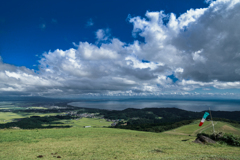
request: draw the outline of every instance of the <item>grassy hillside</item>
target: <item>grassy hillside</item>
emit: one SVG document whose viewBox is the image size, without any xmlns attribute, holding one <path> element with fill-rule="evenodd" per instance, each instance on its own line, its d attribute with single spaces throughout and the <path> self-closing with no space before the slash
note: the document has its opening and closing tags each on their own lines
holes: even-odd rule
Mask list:
<svg viewBox="0 0 240 160">
<path fill-rule="evenodd" d="M 205 122 L 201 129 L 198 125 L 199 121 L 196 121 L 191 124 L 177 128 L 167 132 L 159 133 L 145 132 L 111 128 L 103 128 L 103 126 L 108 126 L 113 122 L 108 122 L 104 119 L 84 118 L 76 120 L 70 118 L 57 121 L 65 124 L 55 124 L 58 125 L 69 125 L 73 128 L 49 129 L 35 129 L 31 130 L 15 129 L 0 129 L 0 160 L 27 160 L 38 159 L 37 156 L 42 155 L 44 159 L 56 159 L 57 156 L 61 156 L 61 159 L 71 160 L 82 159 L 166 159 L 189 160 L 220 159 L 239 159 L 240 155 L 240 148 L 217 144 L 213 145 L 203 145 L 192 143 L 197 133 L 204 132 L 206 133 L 211 132 L 211 126 L 210 122 Z M 48 113 L 44 114 L 40 113 L 27 113 L 19 112 L 15 113 L 7 112 L 0 112 L 0 123 L 5 123 L 13 119 L 27 117 L 35 115 L 43 116 L 50 115 L 55 115 L 58 113 Z M 239 135 L 240 130 L 224 122 L 216 122 L 215 127 L 217 131 L 221 131 L 233 133 Z M 93 126 L 90 128 L 83 128 L 83 126 Z M 49 123 L 48 125 L 54 125 Z"/>
<path fill-rule="evenodd" d="M 70 125 L 74 127 L 82 127 L 86 126 L 97 127 L 110 126 L 112 122 L 107 122 L 107 121 L 103 119 L 91 118 L 80 118 L 82 119 L 74 120 L 61 120 L 57 122 L 63 122 L 65 124 Z"/>
<path fill-rule="evenodd" d="M 86 128 L 75 127 L 67 129 L 52 129 L 30 130 L 15 130 L 11 129 L 7 130 L 0 130 L 0 160 L 18 160 L 37 159 L 37 156 L 43 155 L 43 159 L 57 159 L 53 156 L 61 156 L 62 159 L 72 160 L 79 159 L 184 159 L 182 160 L 191 159 L 218 159 L 222 158 L 229 159 L 239 159 L 240 155 L 240 150 L 238 147 L 234 147 L 218 145 L 203 145 L 192 143 L 192 141 L 196 138 L 183 135 L 174 135 L 163 133 L 156 133 L 135 131 L 119 129 L 105 128 Z"/>
<path fill-rule="evenodd" d="M 24 118 L 24 116 L 14 113 L 10 112 L 0 112 L 0 123 L 8 122 L 12 120 L 13 119 L 20 118 Z"/>
<path fill-rule="evenodd" d="M 58 114 L 56 113 L 43 113 L 45 114 L 39 113 L 26 113 L 18 112 L 20 113 L 6 112 L 0 112 L 0 124 L 3 123 L 11 122 L 14 119 L 24 118 L 32 116 L 53 116 Z"/>
<path fill-rule="evenodd" d="M 203 126 L 201 127 L 198 126 L 200 120 L 198 120 L 194 122 L 194 123 L 180 127 L 176 129 L 171 130 L 164 133 L 170 134 L 181 135 L 189 135 L 194 136 L 198 134 L 199 133 L 203 133 L 212 134 L 213 132 L 213 130 L 211 122 L 208 121 L 204 122 Z M 214 127 L 216 132 L 231 133 L 235 135 L 236 135 L 240 136 L 240 129 L 238 128 L 233 127 L 232 125 L 226 122 L 222 122 L 216 121 L 214 123 Z"/>
<path fill-rule="evenodd" d="M 232 133 L 232 134 L 240 136 L 240 129 L 238 128 L 233 127 L 231 124 L 224 122 L 216 122 L 214 126 L 215 130 L 215 131 L 219 132 L 228 133 Z M 212 127 L 208 127 L 210 128 L 206 128 L 203 132 L 204 133 L 211 134 L 213 130 Z"/>
<path fill-rule="evenodd" d="M 66 125 L 71 125 L 73 128 L 57 129 L 35 129 L 31 130 L 11 129 L 4 129 L 0 130 L 0 160 L 28 160 L 37 159 L 37 156 L 43 155 L 43 159 L 56 159 L 57 156 L 61 156 L 61 159 L 73 160 L 78 159 L 185 159 L 229 159 L 239 159 L 240 155 L 240 149 L 237 147 L 225 146 L 217 144 L 215 145 L 203 145 L 192 143 L 195 138 L 194 136 L 189 136 L 189 134 L 194 135 L 202 131 L 209 132 L 211 126 L 210 122 L 204 123 L 204 126 L 199 129 L 198 125 L 199 121 L 195 121 L 194 123 L 163 133 L 158 133 L 144 132 L 120 129 L 108 128 L 101 128 L 104 126 L 109 126 L 112 122 L 108 122 L 103 119 L 85 118 L 76 120 L 72 119 L 66 120 L 58 120 Z M 1 118 L 10 120 L 14 118 L 21 118 L 29 115 L 6 112 L 1 114 Z M 216 126 L 216 130 L 223 129 L 229 131 L 233 131 L 233 127 L 226 123 L 222 122 L 217 122 Z M 90 128 L 83 128 L 83 126 L 93 126 Z M 239 133 L 239 129 L 235 128 L 237 133 Z"/>
</svg>

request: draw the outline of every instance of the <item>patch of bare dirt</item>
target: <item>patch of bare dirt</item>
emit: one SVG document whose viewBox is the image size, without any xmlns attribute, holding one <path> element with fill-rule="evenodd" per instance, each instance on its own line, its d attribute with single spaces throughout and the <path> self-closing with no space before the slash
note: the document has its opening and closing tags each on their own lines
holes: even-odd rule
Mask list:
<svg viewBox="0 0 240 160">
<path fill-rule="evenodd" d="M 227 125 L 225 125 L 220 128 L 220 129 L 224 131 L 237 131 L 237 130 Z"/>
</svg>

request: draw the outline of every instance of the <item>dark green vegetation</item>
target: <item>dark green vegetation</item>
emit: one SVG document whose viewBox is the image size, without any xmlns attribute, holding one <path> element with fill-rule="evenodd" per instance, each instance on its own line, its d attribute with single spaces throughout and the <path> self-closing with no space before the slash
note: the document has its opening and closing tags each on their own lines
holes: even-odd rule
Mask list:
<svg viewBox="0 0 240 160">
<path fill-rule="evenodd" d="M 115 127 L 115 128 L 128 129 L 141 131 L 156 132 L 162 132 L 173 129 L 192 123 L 195 120 L 185 120 L 177 122 L 173 122 L 165 123 L 167 122 L 160 123 L 162 122 L 154 123 L 147 123 L 150 121 L 145 121 L 140 119 L 138 123 L 135 119 L 134 123 L 130 122 L 128 122 L 128 125 L 122 125 L 122 123 L 117 124 Z"/>
<path fill-rule="evenodd" d="M 128 129 L 141 131 L 156 132 L 162 132 L 170 130 L 184 126 L 189 124 L 193 124 L 196 128 L 194 128 L 193 130 L 201 129 L 201 127 L 198 127 L 198 122 L 199 124 L 200 120 L 194 120 L 194 119 L 178 121 L 174 122 L 165 122 L 151 123 L 147 123 L 150 121 L 141 121 L 141 118 L 139 122 L 137 122 L 137 120 L 134 121 L 135 123 L 128 122 L 128 125 L 124 125 L 121 122 L 115 126 L 115 128 Z M 225 125 L 228 124 L 236 128 L 239 128 L 240 130 L 240 123 L 236 121 L 226 119 L 216 118 L 215 120 L 219 121 L 223 121 L 222 122 L 218 122 L 218 125 L 214 127 L 216 127 L 216 129 L 219 129 Z M 209 125 L 209 128 L 211 128 L 211 126 L 210 122 L 206 122 L 204 123 Z M 228 123 L 221 123 L 223 122 L 227 122 Z M 238 134 L 238 132 L 235 133 Z M 212 132 L 211 130 L 210 132 Z M 233 131 L 232 133 L 234 133 Z M 190 132 L 189 134 L 191 134 Z"/>
<path fill-rule="evenodd" d="M 124 123 L 119 122 L 119 124 L 114 127 L 116 128 L 127 129 L 143 131 L 157 132 L 161 132 L 169 130 L 183 126 L 191 123 L 195 120 L 197 119 L 201 119 L 205 111 L 201 112 L 195 112 L 187 111 L 175 108 L 153 108 L 137 109 L 133 109 L 129 108 L 131 109 L 126 109 L 122 111 L 103 111 L 103 113 L 104 117 L 111 118 L 119 119 L 123 118 L 128 119 L 127 124 L 128 125 L 123 125 Z M 233 126 L 238 127 L 240 128 L 240 112 L 238 111 L 233 112 L 219 111 L 212 111 L 212 113 L 214 120 L 228 122 L 232 124 Z M 225 118 L 229 118 L 230 119 L 225 119 Z"/>
<path fill-rule="evenodd" d="M 128 129 L 141 131 L 160 132 L 166 131 L 186 125 L 191 123 L 197 119 L 201 119 L 205 111 L 197 112 L 187 111 L 175 108 L 151 108 L 137 109 L 129 108 L 121 111 L 96 109 L 75 107 L 67 105 L 67 102 L 60 102 L 52 104 L 41 102 L 31 102 L 27 103 L 13 102 L 7 102 L 5 106 L 10 106 L 9 109 L 2 109 L 1 111 L 6 113 L 12 112 L 19 115 L 22 115 L 22 118 L 17 119 L 13 122 L 8 123 L 0 124 L 0 128 L 5 128 L 18 127 L 23 129 L 46 128 L 53 128 L 70 127 L 69 125 L 65 124 L 63 120 L 75 119 L 79 117 L 73 115 L 63 116 L 57 116 L 57 114 L 67 113 L 75 112 L 75 114 L 92 113 L 96 114 L 100 117 L 111 120 L 117 120 L 120 122 L 114 127 L 117 128 Z M 234 127 L 240 127 L 240 112 L 238 111 L 233 112 L 221 111 L 212 111 L 213 119 L 215 120 L 227 122 L 231 123 Z M 30 117 L 32 113 L 34 116 L 36 113 L 43 114 L 56 114 L 56 115 L 47 116 L 43 117 Z M 14 108 L 11 111 L 11 107 Z"/>
<path fill-rule="evenodd" d="M 197 119 L 202 118 L 203 115 L 205 111 L 200 112 L 196 112 L 188 111 L 176 108 L 151 108 L 137 109 L 129 108 L 121 111 L 111 110 L 113 111 L 108 110 L 94 109 L 89 109 L 85 108 L 85 111 L 93 113 L 99 113 L 108 119 L 125 119 L 125 120 L 137 118 L 140 119 L 150 119 L 152 120 L 159 119 L 159 117 L 163 118 L 161 121 L 164 119 L 168 119 L 166 121 L 176 120 Z M 240 121 L 240 111 L 211 111 L 214 119 L 217 118 L 222 118 L 236 121 Z M 84 111 L 80 111 L 83 112 L 85 112 Z"/>
<path fill-rule="evenodd" d="M 197 137 L 201 136 L 202 135 L 210 138 L 216 141 L 219 141 L 221 143 L 225 143 L 229 145 L 240 147 L 240 138 L 238 136 L 228 133 L 224 133 L 226 134 L 219 133 L 219 135 L 215 134 L 209 134 L 211 135 L 204 133 L 200 133 L 196 135 L 198 136 Z"/>
<path fill-rule="evenodd" d="M 65 124 L 61 122 L 57 122 L 55 121 L 64 120 L 68 120 L 73 118 L 70 116 L 47 116 L 43 117 L 37 116 L 31 116 L 30 118 L 26 118 L 16 119 L 15 122 L 11 122 L 3 124 L 0 124 L 0 129 L 16 127 L 18 127 L 22 129 L 28 129 L 45 128 L 68 128 L 71 126 L 67 125 L 63 125 Z M 45 125 L 44 127 L 44 124 L 47 124 L 47 126 Z M 58 125 L 61 124 L 61 126 Z"/>
<path fill-rule="evenodd" d="M 99 114 L 104 116 L 104 118 L 109 119 L 121 119 L 128 120 L 133 118 L 144 119 L 159 119 L 159 117 L 166 119 L 168 119 L 167 121 L 171 120 L 182 119 L 186 120 L 187 119 L 197 119 L 202 118 L 203 115 L 205 111 L 200 112 L 196 112 L 188 111 L 176 108 L 149 108 L 139 109 L 129 108 L 124 110 L 118 111 L 120 110 L 107 110 L 90 108 L 86 108 L 74 107 L 67 104 L 70 102 L 57 102 L 53 103 L 47 102 L 30 102 L 26 103 L 20 102 L 6 102 L 10 104 L 6 105 L 0 106 L 0 112 L 12 112 L 16 113 L 20 112 L 25 113 L 58 113 L 70 111 L 78 111 L 78 113 L 99 113 Z M 240 122 L 240 111 L 212 111 L 213 118 L 221 118 L 238 121 Z M 7 106 L 10 105 L 11 107 L 7 109 L 6 108 L 5 106 Z M 12 109 L 10 108 L 14 108 L 14 106 L 18 108 Z M 57 106 L 57 108 L 51 107 L 53 106 Z M 1 109 L 2 106 L 5 109 Z M 33 106 L 38 106 L 36 107 L 31 107 Z M 20 107 L 22 109 L 17 109 Z"/>
</svg>

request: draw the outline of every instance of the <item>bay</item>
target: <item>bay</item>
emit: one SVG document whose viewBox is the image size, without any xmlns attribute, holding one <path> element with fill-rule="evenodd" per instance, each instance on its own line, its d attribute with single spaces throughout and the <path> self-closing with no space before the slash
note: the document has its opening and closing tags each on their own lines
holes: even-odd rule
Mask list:
<svg viewBox="0 0 240 160">
<path fill-rule="evenodd" d="M 118 100 L 83 100 L 81 101 L 68 103 L 69 105 L 77 107 L 90 108 L 94 108 L 110 110 L 123 110 L 127 108 L 135 108 L 139 109 L 146 108 L 177 108 L 190 111 L 194 111 L 198 112 L 210 109 L 216 111 L 240 111 L 240 100 L 173 100 L 153 99 L 122 99 Z"/>
</svg>

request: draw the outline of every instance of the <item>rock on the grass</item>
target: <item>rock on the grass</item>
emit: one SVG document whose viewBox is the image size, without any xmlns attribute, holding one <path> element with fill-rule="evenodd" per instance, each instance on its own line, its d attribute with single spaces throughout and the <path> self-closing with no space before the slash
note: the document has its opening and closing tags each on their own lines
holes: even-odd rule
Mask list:
<svg viewBox="0 0 240 160">
<path fill-rule="evenodd" d="M 197 143 L 203 144 L 204 143 L 200 141 L 199 138 L 196 138 L 196 140 L 192 142 Z"/>
<path fill-rule="evenodd" d="M 198 143 L 202 143 L 200 144 L 205 143 L 209 143 L 213 144 L 217 142 L 208 137 L 201 135 L 197 138 L 196 139 L 196 140 L 192 142 Z"/>
</svg>

